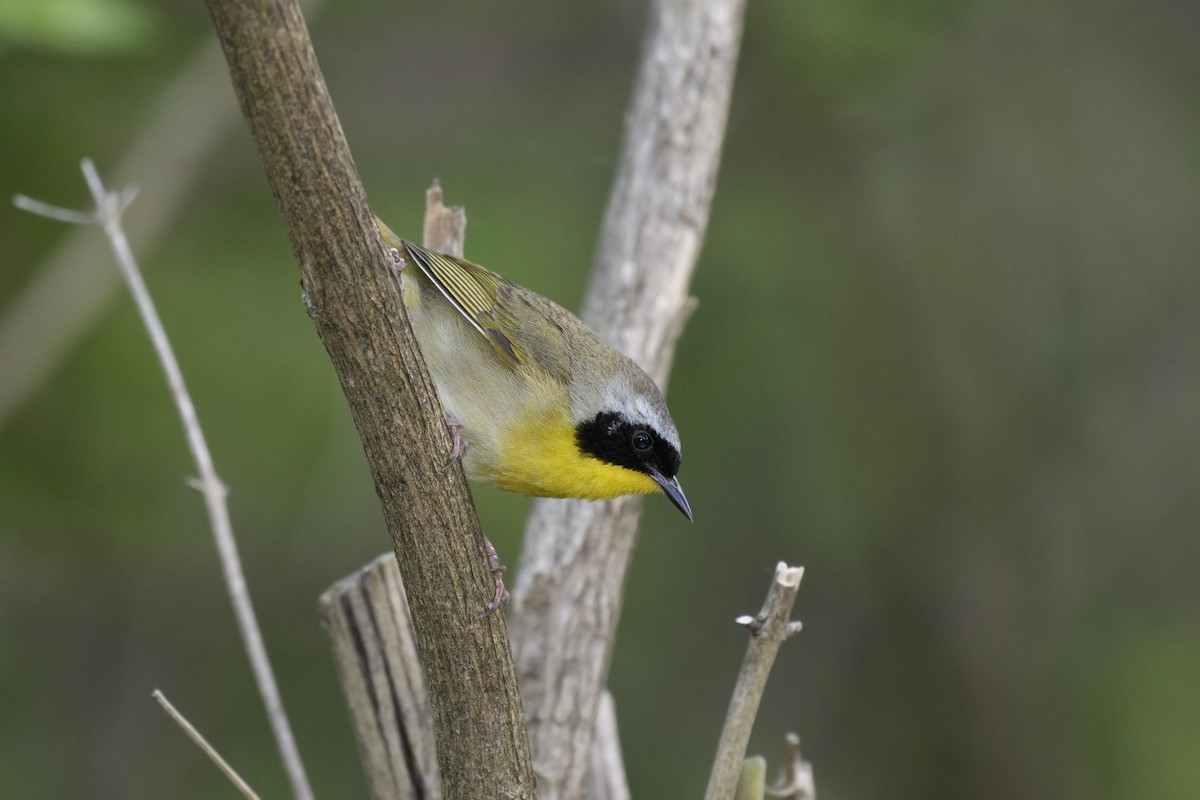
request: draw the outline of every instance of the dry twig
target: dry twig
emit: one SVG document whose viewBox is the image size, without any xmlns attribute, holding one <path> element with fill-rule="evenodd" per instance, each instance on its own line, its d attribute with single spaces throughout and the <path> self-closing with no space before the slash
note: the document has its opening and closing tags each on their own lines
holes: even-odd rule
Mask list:
<svg viewBox="0 0 1200 800">
<path fill-rule="evenodd" d="M 161 691 L 156 689 L 152 692 L 152 696 L 172 718 L 192 741 L 203 751 L 218 768 L 248 800 L 260 800 L 258 796 L 244 780 L 220 755 L 195 727 L 169 701 Z"/>
<path fill-rule="evenodd" d="M 92 162 L 85 158 L 81 167 L 96 204 L 95 212 L 82 212 L 59 208 L 19 195 L 13 200 L 17 206 L 33 213 L 74 224 L 95 224 L 102 227 L 165 373 L 170 391 L 184 426 L 187 442 L 200 476 L 189 482 L 202 493 L 218 550 L 226 585 L 256 682 L 297 800 L 311 800 L 313 795 L 288 721 L 257 622 L 242 569 L 226 501 L 227 489 L 217 474 L 179 365 L 139 269 L 122 226 L 121 214 L 135 194 L 130 188 L 118 193 L 106 190 Z"/>
<path fill-rule="evenodd" d="M 784 760 L 778 781 L 765 789 L 765 795 L 783 800 L 815 800 L 815 785 L 812 765 L 801 756 L 799 735 L 789 732 L 785 737 L 785 749 Z"/>
<path fill-rule="evenodd" d="M 790 567 L 780 561 L 777 567 L 762 610 L 756 617 L 744 616 L 736 620 L 752 633 L 746 655 L 737 680 L 718 746 L 704 800 L 727 800 L 734 796 L 748 741 L 770 670 L 782 641 L 799 631 L 799 624 L 789 620 L 803 572 L 803 567 Z"/>
<path fill-rule="evenodd" d="M 134 248 L 143 255 L 152 248 L 183 206 L 202 171 L 205 158 L 236 119 L 236 108 L 231 96 L 223 90 L 224 77 L 219 47 L 203 46 L 174 81 L 140 126 L 141 131 L 113 172 L 119 185 L 128 185 L 136 180 L 146 187 L 140 213 L 124 227 Z M 83 234 L 67 237 L 36 273 L 33 278 L 4 309 L 0 321 L 0 363 L 5 365 L 4 381 L 0 381 L 0 428 L 20 405 L 34 395 L 68 351 L 96 319 L 119 287 L 120 277 L 108 270 L 92 269 L 93 242 Z"/>
</svg>

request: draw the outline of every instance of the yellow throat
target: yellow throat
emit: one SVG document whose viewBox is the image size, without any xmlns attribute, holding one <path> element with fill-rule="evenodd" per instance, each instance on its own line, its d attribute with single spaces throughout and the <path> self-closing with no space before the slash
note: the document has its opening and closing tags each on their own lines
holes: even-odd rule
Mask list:
<svg viewBox="0 0 1200 800">
<path fill-rule="evenodd" d="M 526 495 L 563 498 L 569 497 L 593 500 L 610 499 L 624 495 L 656 492 L 660 487 L 647 475 L 605 462 L 581 452 L 576 441 L 576 431 L 565 414 L 556 414 L 549 418 L 539 415 L 527 415 L 514 426 L 504 445 L 504 457 L 496 464 L 480 465 L 481 479 L 501 489 Z"/>
</svg>

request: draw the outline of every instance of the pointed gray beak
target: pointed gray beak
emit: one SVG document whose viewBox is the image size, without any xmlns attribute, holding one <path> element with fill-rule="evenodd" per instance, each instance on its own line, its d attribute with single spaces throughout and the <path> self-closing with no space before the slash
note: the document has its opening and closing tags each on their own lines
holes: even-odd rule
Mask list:
<svg viewBox="0 0 1200 800">
<path fill-rule="evenodd" d="M 650 475 L 662 489 L 668 499 L 692 522 L 693 518 L 690 506 L 676 477 L 667 477 L 655 470 L 651 470 Z"/>
</svg>

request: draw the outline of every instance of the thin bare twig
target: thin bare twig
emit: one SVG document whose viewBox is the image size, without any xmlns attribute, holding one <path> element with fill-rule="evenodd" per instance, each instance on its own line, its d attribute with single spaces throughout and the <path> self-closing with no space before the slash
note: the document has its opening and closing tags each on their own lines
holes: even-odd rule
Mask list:
<svg viewBox="0 0 1200 800">
<path fill-rule="evenodd" d="M 444 195 L 440 182 L 435 179 L 426 193 L 426 209 L 423 227 L 423 243 L 426 248 L 461 258 L 464 254 L 466 218 L 465 209 L 461 206 L 446 207 L 443 201 Z"/>
<path fill-rule="evenodd" d="M 220 755 L 200 733 L 169 701 L 161 691 L 156 689 L 152 692 L 152 696 L 174 720 L 191 740 L 197 745 L 248 800 L 260 800 L 260 798 L 244 780 Z"/>
<path fill-rule="evenodd" d="M 145 256 L 188 206 L 187 201 L 202 177 L 211 153 L 238 118 L 236 100 L 228 90 L 228 73 L 218 42 L 206 42 L 158 94 L 158 99 L 135 127 L 138 132 L 111 173 L 118 184 L 142 182 L 147 191 L 139 214 L 123 227 L 134 248 Z M 56 247 L 28 283 L 0 309 L 0 364 L 4 364 L 4 380 L 0 382 L 0 428 L 10 421 L 15 410 L 31 399 L 112 300 L 121 279 L 108 271 L 90 269 L 91 240 L 84 236 L 69 236 Z M 308 0 L 303 4 L 310 17 L 321 6 L 319 0 Z"/>
<path fill-rule="evenodd" d="M 29 211 L 65 221 L 100 225 L 106 234 L 122 275 L 128 286 L 166 376 L 170 391 L 184 426 L 187 442 L 200 476 L 189 482 L 203 494 L 220 558 L 225 580 L 245 647 L 296 800 L 312 800 L 313 795 L 282 702 L 253 609 L 238 553 L 226 502 L 227 488 L 218 477 L 193 404 L 164 328 L 139 270 L 121 223 L 121 213 L 132 198 L 129 190 L 118 193 L 106 190 L 91 160 L 86 158 L 80 165 L 97 206 L 92 214 L 57 208 L 23 196 L 13 199 L 17 206 Z"/>
<path fill-rule="evenodd" d="M 792 731 L 785 736 L 785 752 L 779 778 L 774 785 L 765 788 L 765 796 L 785 800 L 815 800 L 815 785 L 812 765 L 802 757 L 800 746 L 800 737 Z"/>
<path fill-rule="evenodd" d="M 718 746 L 704 800 L 727 800 L 734 796 L 748 741 L 770 670 L 781 643 L 798 629 L 789 619 L 803 573 L 803 567 L 790 567 L 781 561 L 777 567 L 763 607 L 757 617 L 739 617 L 737 621 L 750 631 L 751 637 L 743 664 L 737 680 Z"/>
<path fill-rule="evenodd" d="M 132 246 L 143 255 L 157 245 L 168 226 L 178 218 L 199 178 L 205 174 L 203 166 L 219 140 L 237 118 L 236 101 L 226 89 L 228 78 L 219 46 L 214 41 L 199 49 L 193 58 L 161 93 L 159 100 L 137 126 L 138 134 L 112 172 L 118 185 L 144 180 L 146 192 L 139 214 L 124 226 Z M 6 302 L 0 314 L 0 363 L 4 363 L 4 380 L 0 382 L 0 428 L 12 419 L 13 412 L 35 395 L 116 294 L 121 278 L 110 270 L 94 270 L 89 260 L 95 243 L 83 233 L 66 237 L 33 275 L 32 279 Z M 33 212 L 72 223 L 91 224 L 97 220 L 88 212 L 67 219 L 22 205 Z"/>
</svg>

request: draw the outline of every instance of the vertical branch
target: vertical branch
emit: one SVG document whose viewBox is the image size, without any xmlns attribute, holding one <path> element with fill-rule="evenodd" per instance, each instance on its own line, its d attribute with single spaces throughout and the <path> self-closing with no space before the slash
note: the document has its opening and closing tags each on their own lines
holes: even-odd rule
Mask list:
<svg viewBox="0 0 1200 800">
<path fill-rule="evenodd" d="M 429 691 L 445 795 L 452 800 L 533 797 L 534 782 L 523 716 L 502 614 L 479 619 L 493 588 L 483 551 L 483 539 L 461 468 L 441 470 L 451 446 L 441 405 L 410 328 L 400 294 L 317 62 L 300 9 L 294 0 L 206 0 L 227 60 L 236 94 L 255 141 L 300 269 L 306 304 L 334 366 L 360 436 L 399 561 Z"/>
<path fill-rule="evenodd" d="M 626 122 L 621 157 L 601 233 L 595 266 L 582 317 L 598 334 L 644 367 L 661 385 L 665 384 L 678 336 L 691 309 L 688 286 L 703 241 L 716 179 L 743 22 L 744 0 L 656 0 L 652 3 L 640 68 Z M 641 508 L 639 497 L 607 502 L 537 500 L 528 523 L 511 613 L 515 652 L 539 776 L 539 796 L 546 800 L 582 797 L 585 791 L 599 695 L 606 682 L 623 587 Z M 686 443 L 687 423 L 680 422 Z"/>
<path fill-rule="evenodd" d="M 614 699 L 610 692 L 603 691 L 598 706 L 596 729 L 592 752 L 590 800 L 630 800 L 631 796 L 621 753 Z"/>
</svg>

